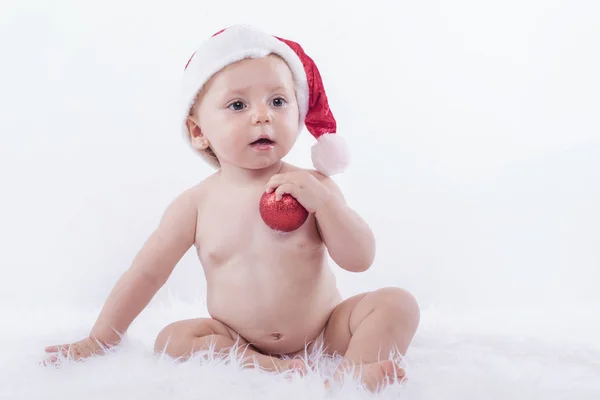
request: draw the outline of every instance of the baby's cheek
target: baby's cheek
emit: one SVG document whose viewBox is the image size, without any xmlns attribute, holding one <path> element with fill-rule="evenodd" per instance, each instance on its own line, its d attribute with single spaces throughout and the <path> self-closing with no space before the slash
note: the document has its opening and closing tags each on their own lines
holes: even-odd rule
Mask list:
<svg viewBox="0 0 600 400">
<path fill-rule="evenodd" d="M 229 129 L 222 132 L 218 139 L 222 149 L 228 152 L 234 152 L 247 149 L 250 140 L 251 140 L 247 129 Z"/>
</svg>

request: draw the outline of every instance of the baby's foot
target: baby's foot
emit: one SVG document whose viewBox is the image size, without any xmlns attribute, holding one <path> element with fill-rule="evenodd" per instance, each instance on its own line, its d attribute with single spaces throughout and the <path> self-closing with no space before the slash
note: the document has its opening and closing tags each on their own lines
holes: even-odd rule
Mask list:
<svg viewBox="0 0 600 400">
<path fill-rule="evenodd" d="M 276 368 L 277 372 L 285 372 L 287 371 L 300 373 L 303 376 L 306 372 L 306 367 L 304 361 L 300 359 L 287 359 L 285 360 L 277 360 L 275 368 Z"/>
<path fill-rule="evenodd" d="M 365 385 L 369 391 L 375 391 L 391 383 L 405 379 L 406 374 L 405 370 L 391 360 L 387 360 L 363 365 L 358 371 L 359 377 Z"/>
<path fill-rule="evenodd" d="M 395 382 L 401 382 L 407 379 L 405 370 L 392 360 L 386 360 L 367 364 L 357 365 L 354 371 L 355 378 L 362 382 L 369 391 L 374 392 L 381 389 L 385 386 Z M 339 370 L 335 375 L 334 379 L 340 382 L 343 378 L 343 371 Z M 325 384 L 326 388 L 330 388 L 329 382 Z"/>
</svg>

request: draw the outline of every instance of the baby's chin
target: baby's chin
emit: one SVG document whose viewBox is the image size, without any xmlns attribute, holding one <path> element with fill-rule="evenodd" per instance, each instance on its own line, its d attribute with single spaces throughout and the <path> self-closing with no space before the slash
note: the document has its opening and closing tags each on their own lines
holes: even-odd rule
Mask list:
<svg viewBox="0 0 600 400">
<path fill-rule="evenodd" d="M 275 148 L 264 151 L 253 151 L 254 154 L 250 154 L 250 159 L 245 162 L 247 168 L 258 169 L 268 168 L 269 167 L 280 163 L 283 159 L 290 151 L 285 151 L 276 145 Z"/>
<path fill-rule="evenodd" d="M 259 171 L 267 169 L 274 166 L 279 165 L 281 158 L 277 157 L 265 157 L 261 159 L 260 157 L 254 157 L 253 159 L 239 160 L 228 160 L 226 163 L 233 167 L 242 169 L 247 170 L 259 172 Z"/>
<path fill-rule="evenodd" d="M 254 163 L 247 168 L 253 170 L 257 171 L 264 170 L 274 166 L 279 165 L 280 160 L 282 159 L 278 159 L 276 160 L 270 160 L 263 162 Z"/>
</svg>

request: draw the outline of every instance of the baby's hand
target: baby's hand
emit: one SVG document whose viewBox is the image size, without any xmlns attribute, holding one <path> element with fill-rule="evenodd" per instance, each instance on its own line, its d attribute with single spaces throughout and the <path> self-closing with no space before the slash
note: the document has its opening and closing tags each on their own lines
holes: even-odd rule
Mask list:
<svg viewBox="0 0 600 400">
<path fill-rule="evenodd" d="M 51 346 L 46 347 L 45 352 L 54 354 L 42 361 L 42 365 L 57 365 L 62 357 L 75 360 L 81 360 L 96 355 L 105 353 L 105 348 L 96 340 L 90 337 L 86 338 L 71 344 L 67 344 Z"/>
<path fill-rule="evenodd" d="M 268 181 L 265 192 L 269 193 L 275 190 L 276 200 L 280 200 L 283 195 L 287 193 L 293 196 L 304 208 L 313 213 L 326 202 L 329 196 L 330 192 L 327 187 L 308 171 L 295 171 L 275 175 Z"/>
</svg>

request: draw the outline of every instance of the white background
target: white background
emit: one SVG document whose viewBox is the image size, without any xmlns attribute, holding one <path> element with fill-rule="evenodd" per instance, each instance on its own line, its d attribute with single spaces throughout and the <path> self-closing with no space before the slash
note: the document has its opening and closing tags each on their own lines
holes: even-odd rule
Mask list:
<svg viewBox="0 0 600 400">
<path fill-rule="evenodd" d="M 190 1 L 158 2 L 124 1 L 82 2 L 66 1 L 3 2 L 0 14 L 0 268 L 0 302 L 9 307 L 101 306 L 113 285 L 157 223 L 165 207 L 178 193 L 208 176 L 213 171 L 189 149 L 180 136 L 178 114 L 181 72 L 196 45 L 215 32 L 234 23 L 248 23 L 301 43 L 320 68 L 339 130 L 353 148 L 353 166 L 343 175 L 335 177 L 350 203 L 372 225 L 378 240 L 377 258 L 372 270 L 362 274 L 345 273 L 335 266 L 345 295 L 390 285 L 405 287 L 416 295 L 423 308 L 474 309 L 490 310 L 506 306 L 534 306 L 549 309 L 561 304 L 600 306 L 600 296 L 595 288 L 600 280 L 600 34 L 600 3 L 593 1 L 375 1 L 353 5 L 346 1 L 295 2 L 237 1 L 220 2 Z M 190 302 L 203 295 L 205 283 L 200 265 L 192 252 L 186 255 L 157 299 L 172 295 Z M 308 168 L 312 137 L 305 131 L 287 160 Z"/>
</svg>

